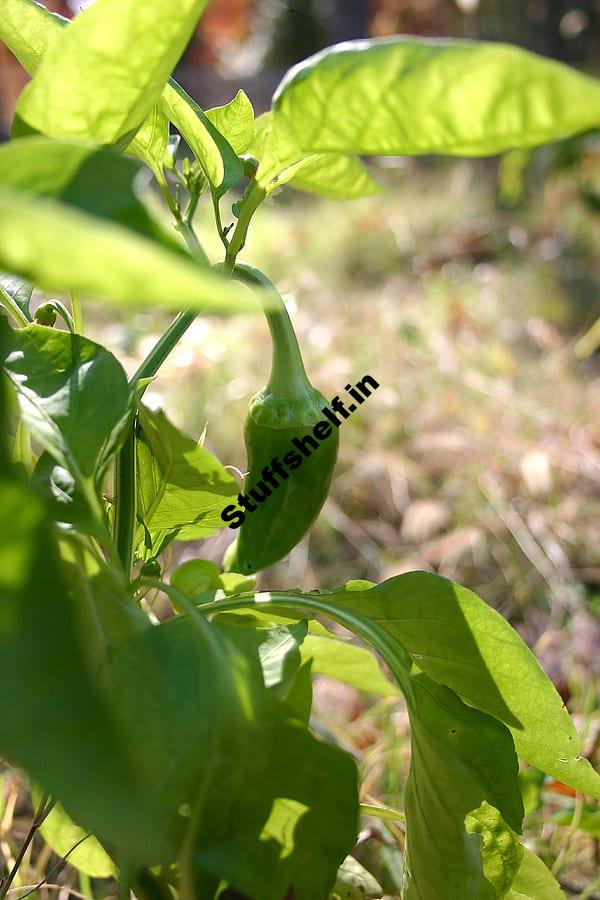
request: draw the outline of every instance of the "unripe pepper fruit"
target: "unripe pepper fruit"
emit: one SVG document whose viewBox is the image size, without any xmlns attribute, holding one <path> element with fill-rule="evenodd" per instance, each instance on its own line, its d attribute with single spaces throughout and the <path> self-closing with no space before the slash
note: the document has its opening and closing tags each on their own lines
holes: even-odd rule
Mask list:
<svg viewBox="0 0 600 900">
<path fill-rule="evenodd" d="M 327 402 L 321 393 L 312 386 L 306 374 L 294 330 L 282 300 L 269 281 L 258 270 L 244 264 L 237 264 L 233 276 L 247 283 L 269 288 L 274 301 L 274 308 L 266 308 L 266 314 L 273 342 L 272 370 L 267 385 L 250 400 L 244 431 L 248 471 L 242 491 L 256 509 L 247 512 L 236 541 L 226 556 L 226 568 L 246 574 L 257 572 L 279 561 L 295 547 L 313 524 L 328 494 L 337 455 L 339 439 L 336 426 L 327 421 L 322 411 Z M 320 441 L 313 434 L 314 425 L 326 421 L 332 431 Z M 278 486 L 274 487 L 267 482 L 262 471 L 266 466 L 270 467 Z M 312 440 L 304 442 L 308 455 L 292 443 L 294 439 L 303 440 L 308 434 Z M 271 464 L 276 459 L 283 463 L 284 475 L 275 473 Z M 292 451 L 296 459 L 289 456 Z"/>
</svg>

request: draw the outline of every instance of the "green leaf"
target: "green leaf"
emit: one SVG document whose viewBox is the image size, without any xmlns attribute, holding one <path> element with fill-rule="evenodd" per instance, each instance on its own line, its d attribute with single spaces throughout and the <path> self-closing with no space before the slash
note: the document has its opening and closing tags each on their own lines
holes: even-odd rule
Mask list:
<svg viewBox="0 0 600 900">
<path fill-rule="evenodd" d="M 465 821 L 467 833 L 480 835 L 482 847 L 483 871 L 484 876 L 494 889 L 498 897 L 504 897 L 513 882 L 523 857 L 523 849 L 516 834 L 506 823 L 497 809 L 484 801 L 478 809 L 467 814 Z"/>
<path fill-rule="evenodd" d="M 288 888 L 296 900 L 325 900 L 335 880 L 337 868 L 355 844 L 357 829 L 357 776 L 355 764 L 347 754 L 314 738 L 301 723 L 284 720 L 285 708 L 281 706 L 279 714 L 266 708 L 266 717 L 253 732 L 251 748 L 243 760 L 243 784 L 233 808 L 229 837 L 223 840 L 207 840 L 196 850 L 195 859 L 201 866 L 226 879 L 237 889 L 261 900 L 281 900 Z"/>
<path fill-rule="evenodd" d="M 258 306 L 250 293 L 213 274 L 190 258 L 137 235 L 127 228 L 81 212 L 64 203 L 49 199 L 32 197 L 23 191 L 0 189 L 0 268 L 16 273 L 48 292 L 68 292 L 97 297 L 118 304 L 137 305 L 152 304 L 178 311 L 187 306 L 200 311 L 235 312 L 257 310 Z"/>
<path fill-rule="evenodd" d="M 319 154 L 305 158 L 298 167 L 289 182 L 290 186 L 299 190 L 335 199 L 356 199 L 381 193 L 381 189 L 360 159 L 355 156 L 336 154 Z"/>
<path fill-rule="evenodd" d="M 338 199 L 353 199 L 378 193 L 381 189 L 361 161 L 355 156 L 333 153 L 329 154 L 312 154 L 304 155 L 287 166 L 283 166 L 270 181 L 265 183 L 268 193 L 277 187 L 288 183 L 291 187 L 308 192 Z M 273 119 L 273 112 L 267 112 L 256 119 L 254 139 L 249 151 L 260 160 L 269 152 L 267 143 Z"/>
<path fill-rule="evenodd" d="M 155 105 L 141 125 L 132 141 L 125 147 L 124 152 L 140 159 L 151 169 L 159 182 L 164 182 L 163 168 L 167 162 L 169 137 L 169 121 L 160 107 Z"/>
<path fill-rule="evenodd" d="M 3 16 L 0 22 L 0 38 L 10 49 L 31 76 L 36 72 L 40 65 L 48 48 L 58 41 L 61 34 L 61 27 L 69 24 L 69 20 L 48 11 L 42 6 L 32 0 L 6 0 L 3 6 Z M 162 166 L 165 159 L 169 134 L 169 122 L 158 106 L 154 106 L 140 127 L 135 137 L 126 148 L 125 152 L 136 156 L 148 165 L 158 178 L 162 173 Z"/>
<path fill-rule="evenodd" d="M 189 146 L 218 197 L 222 195 L 242 178 L 243 172 L 241 163 L 229 143 L 203 111 L 175 81 L 171 80 L 164 89 L 161 98 L 162 107 Z"/>
<path fill-rule="evenodd" d="M 203 559 L 192 559 L 183 563 L 175 569 L 170 578 L 170 584 L 196 604 L 214 599 L 218 591 L 223 595 L 234 594 L 251 591 L 255 588 L 255 578 L 251 576 L 245 576 L 235 573 L 221 573 L 216 564 L 211 561 Z"/>
<path fill-rule="evenodd" d="M 114 864 L 97 839 L 92 834 L 86 837 L 87 831 L 74 823 L 61 806 L 57 803 L 45 819 L 40 828 L 41 835 L 57 856 L 62 857 L 69 853 L 68 862 L 79 871 L 93 878 L 104 878 L 115 877 L 116 873 Z M 84 838 L 83 842 L 72 852 L 72 848 Z"/>
<path fill-rule="evenodd" d="M 49 12 L 42 4 L 28 0 L 3 0 L 2 13 L 0 20 L 0 38 L 18 60 L 29 75 L 33 75 L 39 67 L 47 51 L 56 43 L 61 34 L 60 25 L 68 25 L 68 20 Z"/>
<path fill-rule="evenodd" d="M 118 448 L 119 435 L 133 413 L 133 397 L 129 389 L 125 372 L 115 357 L 98 344 L 82 336 L 37 325 L 31 325 L 14 333 L 11 350 L 4 366 L 17 392 L 23 421 L 30 432 L 61 466 L 66 468 L 81 482 L 93 480 L 106 466 Z"/>
<path fill-rule="evenodd" d="M 89 659 L 78 630 L 81 603 L 67 589 L 55 543 L 45 521 L 41 501 L 12 475 L 1 475 L 0 486 L 0 679 L 12 686 L 5 699 L 0 735 L 0 753 L 15 765 L 23 768 L 65 806 L 71 817 L 120 848 L 123 855 L 143 860 L 164 855 L 166 836 L 162 816 L 150 803 L 146 784 L 141 783 L 130 756 L 130 745 L 123 741 L 104 691 L 90 672 Z M 43 734 L 43 742 L 31 737 Z"/>
<path fill-rule="evenodd" d="M 114 144 L 128 136 L 130 140 L 151 110 L 182 53 L 206 4 L 206 0 L 180 0 L 174 16 L 171 0 L 155 0 L 151 5 L 133 0 L 96 0 L 65 29 L 59 41 L 50 45 L 32 81 L 23 91 L 17 107 L 17 114 L 28 127 L 53 137 L 75 137 L 101 144 Z"/>
<path fill-rule="evenodd" d="M 517 760 L 509 730 L 495 719 L 466 705 L 449 689 L 420 674 L 411 678 L 411 691 L 408 700 L 411 729 L 411 767 L 405 791 L 405 806 L 407 825 L 407 851 L 404 900 L 442 900 L 447 897 L 459 897 L 463 900 L 493 900 L 501 895 L 495 887 L 505 873 L 508 884 L 518 865 L 513 839 L 502 819 L 514 830 L 521 831 L 522 805 L 517 776 Z M 469 833 L 481 829 L 480 817 L 475 813 L 484 801 L 497 809 L 493 814 L 495 830 L 494 859 L 488 863 L 491 842 L 488 832 L 481 843 L 477 834 Z"/>
<path fill-rule="evenodd" d="M 334 678 L 363 691 L 384 696 L 393 696 L 399 694 L 398 688 L 385 677 L 376 658 L 370 650 L 352 643 L 348 639 L 332 632 L 316 622 L 310 624 L 310 632 L 305 639 L 300 650 L 303 660 L 312 660 L 312 669 L 314 673 Z"/>
<path fill-rule="evenodd" d="M 37 197 L 54 198 L 80 211 L 98 218 L 123 225 L 140 235 L 157 241 L 189 261 L 189 256 L 181 245 L 153 219 L 134 191 L 134 180 L 140 169 L 139 163 L 110 151 L 87 147 L 83 145 L 55 141 L 42 136 L 8 142 L 0 148 L 0 184 Z"/>
<path fill-rule="evenodd" d="M 265 188 L 281 172 L 310 153 L 342 153 L 372 155 L 400 155 L 439 154 L 466 156 L 493 155 L 511 148 L 537 146 L 600 126 L 600 84 L 564 65 L 501 43 L 396 38 L 350 42 L 327 49 L 289 70 L 273 98 L 273 120 L 257 179 Z"/>
<path fill-rule="evenodd" d="M 228 142 L 236 154 L 246 153 L 252 142 L 254 137 L 254 111 L 250 100 L 243 90 L 239 90 L 234 99 L 224 106 L 206 110 L 206 117 Z"/>
<path fill-rule="evenodd" d="M 31 322 L 32 318 L 29 307 L 33 290 L 33 286 L 23 279 L 13 275 L 0 273 L 0 305 L 4 305 L 10 310 L 14 304 L 25 318 Z"/>
<path fill-rule="evenodd" d="M 153 548 L 158 547 L 167 535 L 171 537 L 186 526 L 192 525 L 206 536 L 225 525 L 221 518 L 222 509 L 234 500 L 239 490 L 237 482 L 215 457 L 173 426 L 161 411 L 152 412 L 142 405 L 139 416 L 141 431 L 137 444 L 138 478 L 138 512 L 151 537 Z"/>
<path fill-rule="evenodd" d="M 33 471 L 31 483 L 38 496 L 42 498 L 48 516 L 59 525 L 61 531 L 73 531 L 93 536 L 101 540 L 105 535 L 99 533 L 98 524 L 90 507 L 86 496 L 69 470 L 55 461 L 51 453 L 43 452 L 40 456 Z"/>
<path fill-rule="evenodd" d="M 257 670 L 262 676 L 266 688 L 276 689 L 280 696 L 287 690 L 301 665 L 300 646 L 307 635 L 308 624 L 305 620 L 295 624 L 277 626 L 273 628 L 256 628 L 243 623 L 242 619 L 238 616 L 238 623 L 224 622 L 217 616 L 215 623 L 227 638 L 253 660 Z"/>
<path fill-rule="evenodd" d="M 240 764 L 247 741 L 248 716 L 241 703 L 239 690 L 247 673 L 230 647 L 227 651 L 216 630 L 199 616 L 194 620 L 178 618 L 145 630 L 126 643 L 115 656 L 110 673 L 111 693 L 123 733 L 129 737 L 140 776 L 148 786 L 148 792 L 154 806 L 162 809 L 171 838 L 172 860 L 190 825 L 207 819 L 217 834 L 229 819 L 229 810 L 240 788 Z"/>
<path fill-rule="evenodd" d="M 582 792 L 600 798 L 600 777 L 581 754 L 578 734 L 559 695 L 535 658 L 514 629 L 495 611 L 469 590 L 436 575 L 414 572 L 391 579 L 370 590 L 327 595 L 327 599 L 377 621 L 408 651 L 420 669 L 436 681 L 447 685 L 467 703 L 504 722 L 511 730 L 519 755 L 534 766 Z"/>
<path fill-rule="evenodd" d="M 565 900 L 565 896 L 559 885 L 543 862 L 525 847 L 523 859 L 512 886 L 506 895 L 504 900 Z"/>
<path fill-rule="evenodd" d="M 383 890 L 373 875 L 352 856 L 348 856 L 339 868 L 334 886 L 327 900 L 375 900 L 383 895 Z"/>
</svg>

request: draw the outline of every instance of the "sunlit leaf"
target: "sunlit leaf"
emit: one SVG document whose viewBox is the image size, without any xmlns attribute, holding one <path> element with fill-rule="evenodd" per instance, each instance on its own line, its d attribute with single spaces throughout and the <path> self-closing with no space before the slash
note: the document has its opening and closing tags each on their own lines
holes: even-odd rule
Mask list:
<svg viewBox="0 0 600 900">
<path fill-rule="evenodd" d="M 33 197 L 22 191 L 3 188 L 0 192 L 0 268 L 17 274 L 49 292 L 70 292 L 127 305 L 157 305 L 178 311 L 187 306 L 202 311 L 238 312 L 259 309 L 253 297 L 238 285 L 226 282 L 191 259 L 136 234 L 122 225 L 114 224 L 82 212 L 56 200 Z"/>
<path fill-rule="evenodd" d="M 237 155 L 245 153 L 251 145 L 254 135 L 254 112 L 251 102 L 245 92 L 240 89 L 232 101 L 223 106 L 206 110 L 206 116 L 229 143 Z"/>
<path fill-rule="evenodd" d="M 171 80 L 162 93 L 161 102 L 163 108 L 191 149 L 203 170 L 209 182 L 219 196 L 241 179 L 243 173 L 241 164 L 231 146 L 195 101 L 175 82 Z"/>
<path fill-rule="evenodd" d="M 600 126 L 600 86 L 598 82 L 563 65 L 512 46 L 491 43 L 394 37 L 389 39 L 348 42 L 322 51 L 289 71 L 278 88 L 273 101 L 273 119 L 257 178 L 265 188 L 286 168 L 310 153 L 342 153 L 372 155 L 401 155 L 440 154 L 464 156 L 490 156 L 511 148 L 536 146 Z"/>
<path fill-rule="evenodd" d="M 559 695 L 535 658 L 515 630 L 497 613 L 472 592 L 439 576 L 417 572 L 393 578 L 367 591 L 352 591 L 327 597 L 363 615 L 377 620 L 409 653 L 420 669 L 436 681 L 447 685 L 466 702 L 505 723 L 511 730 L 519 755 L 539 769 L 583 792 L 600 798 L 600 777 L 582 755 L 578 734 Z"/>
<path fill-rule="evenodd" d="M 17 392 L 23 421 L 32 434 L 51 455 L 80 481 L 92 480 L 106 465 L 118 445 L 118 435 L 133 413 L 133 400 L 124 370 L 112 354 L 99 345 L 82 336 L 37 325 L 31 325 L 15 332 L 5 368 Z"/>
<path fill-rule="evenodd" d="M 100 144 L 114 144 L 127 136 L 131 139 L 156 102 L 185 47 L 206 4 L 206 0 L 180 0 L 174 16 L 171 0 L 155 0 L 150 4 L 127 0 L 96 0 L 64 30 L 59 41 L 51 43 L 34 78 L 21 95 L 16 114 L 31 128 L 53 137 L 77 137 Z"/>
</svg>

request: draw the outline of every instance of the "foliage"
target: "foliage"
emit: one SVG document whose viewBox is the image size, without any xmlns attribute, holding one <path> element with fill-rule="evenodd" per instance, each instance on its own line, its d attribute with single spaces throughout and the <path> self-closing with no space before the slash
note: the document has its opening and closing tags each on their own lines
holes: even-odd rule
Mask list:
<svg viewBox="0 0 600 900">
<path fill-rule="evenodd" d="M 286 428 L 310 388 L 297 357 L 281 352 L 281 299 L 260 272 L 248 291 L 238 259 L 255 212 L 273 188 L 285 183 L 334 197 L 367 195 L 377 188 L 357 155 L 425 154 L 482 155 L 532 147 L 600 125 L 600 89 L 594 80 L 506 45 L 409 40 L 367 41 L 329 49 L 294 68 L 280 83 L 270 112 L 255 123 L 250 103 L 241 92 L 227 107 L 204 112 L 169 76 L 205 5 L 197 0 L 181 3 L 174 18 L 170 3 L 99 0 L 68 26 L 29 0 L 9 0 L 0 27 L 0 36 L 34 76 L 19 100 L 11 142 L 0 151 L 0 254 L 3 358 L 0 464 L 0 679 L 13 684 L 0 728 L 0 751 L 60 803 L 43 827 L 48 844 L 64 850 L 64 833 L 95 834 L 94 852 L 72 858 L 84 874 L 119 876 L 121 892 L 166 896 L 217 897 L 230 888 L 254 900 L 313 899 L 378 892 L 378 884 L 349 856 L 357 840 L 359 809 L 356 760 L 310 728 L 311 672 L 320 672 L 383 695 L 403 694 L 411 724 L 411 768 L 404 797 L 407 837 L 403 896 L 433 900 L 557 896 L 558 888 L 547 868 L 518 841 L 524 818 L 517 756 L 580 792 L 600 798 L 600 778 L 581 753 L 578 736 L 557 692 L 517 633 L 475 594 L 438 576 L 417 573 L 315 593 L 254 591 L 253 581 L 197 558 L 159 580 L 172 540 L 195 540 L 226 524 L 219 513 L 238 493 L 234 479 L 209 452 L 143 403 L 144 390 L 198 311 L 267 313 L 275 344 L 270 429 Z M 80 294 L 122 304 L 161 305 L 182 310 L 131 380 L 110 350 L 84 337 Z M 194 212 L 206 191 L 225 253 L 211 265 L 194 229 Z M 71 294 L 71 309 L 52 301 L 69 330 L 38 323 L 31 305 L 32 287 Z M 280 559 L 313 520 L 292 503 L 273 521 Z M 160 225 L 138 193 L 143 162 L 152 173 L 179 236 Z M 324 618 L 345 628 L 377 652 L 390 677 L 375 669 L 375 657 L 319 622 Z M 332 472 L 329 464 L 296 485 L 324 498 Z M 145 599 L 151 588 L 169 598 L 172 616 L 160 622 Z M 191 155 L 177 161 L 167 139 L 170 122 L 186 141 Z M 221 221 L 223 197 L 244 184 L 226 228 Z M 2 899 L 16 873 L 12 870 L 0 885 Z"/>
</svg>

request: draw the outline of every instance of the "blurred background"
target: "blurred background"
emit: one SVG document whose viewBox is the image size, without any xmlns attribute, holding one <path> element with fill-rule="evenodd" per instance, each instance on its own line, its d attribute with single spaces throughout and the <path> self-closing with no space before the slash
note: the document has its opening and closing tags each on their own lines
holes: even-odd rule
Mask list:
<svg viewBox="0 0 600 900">
<path fill-rule="evenodd" d="M 342 428 L 340 458 L 330 498 L 310 536 L 283 563 L 258 577 L 261 587 L 329 587 L 352 578 L 378 580 L 416 568 L 437 572 L 471 587 L 509 619 L 535 651 L 567 703 L 583 736 L 586 754 L 598 764 L 600 733 L 600 324 L 600 139 L 590 135 L 530 153 L 514 152 L 489 160 L 388 159 L 369 162 L 383 194 L 348 204 L 283 190 L 258 213 L 244 256 L 266 272 L 285 294 L 312 380 L 329 398 L 369 372 L 382 386 Z M 336 40 L 403 33 L 510 41 L 597 75 L 600 70 L 600 0 L 213 0 L 175 75 L 204 108 L 227 102 L 243 86 L 259 113 L 265 110 L 285 69 Z M 244 469 L 242 430 L 248 400 L 268 377 L 269 336 L 262 320 L 208 318 L 194 322 L 147 395 L 149 403 L 165 406 L 176 423 L 197 437 L 207 425 L 207 446 L 226 463 Z M 394 698 L 374 699 L 321 678 L 315 687 L 319 725 L 362 759 L 366 797 L 399 806 L 409 753 L 405 713 Z M 529 844 L 556 870 L 569 896 L 599 897 L 600 815 L 596 807 L 577 807 L 571 795 L 527 769 L 523 773 Z M 140 311 L 120 318 L 91 303 L 86 311 L 88 329 L 133 370 L 170 320 Z M 364 831 L 361 854 L 392 897 L 397 893 L 401 868 L 402 828 L 373 823 Z M 26 78 L 6 49 L 0 47 L 0 128 L 7 134 L 16 97 Z M 219 561 L 232 534 L 228 531 L 197 545 L 174 544 L 172 562 L 201 555 Z M 198 231 L 215 258 L 220 254 L 207 209 L 198 210 Z M 50 0 L 44 5 L 69 17 L 82 3 Z"/>
</svg>

